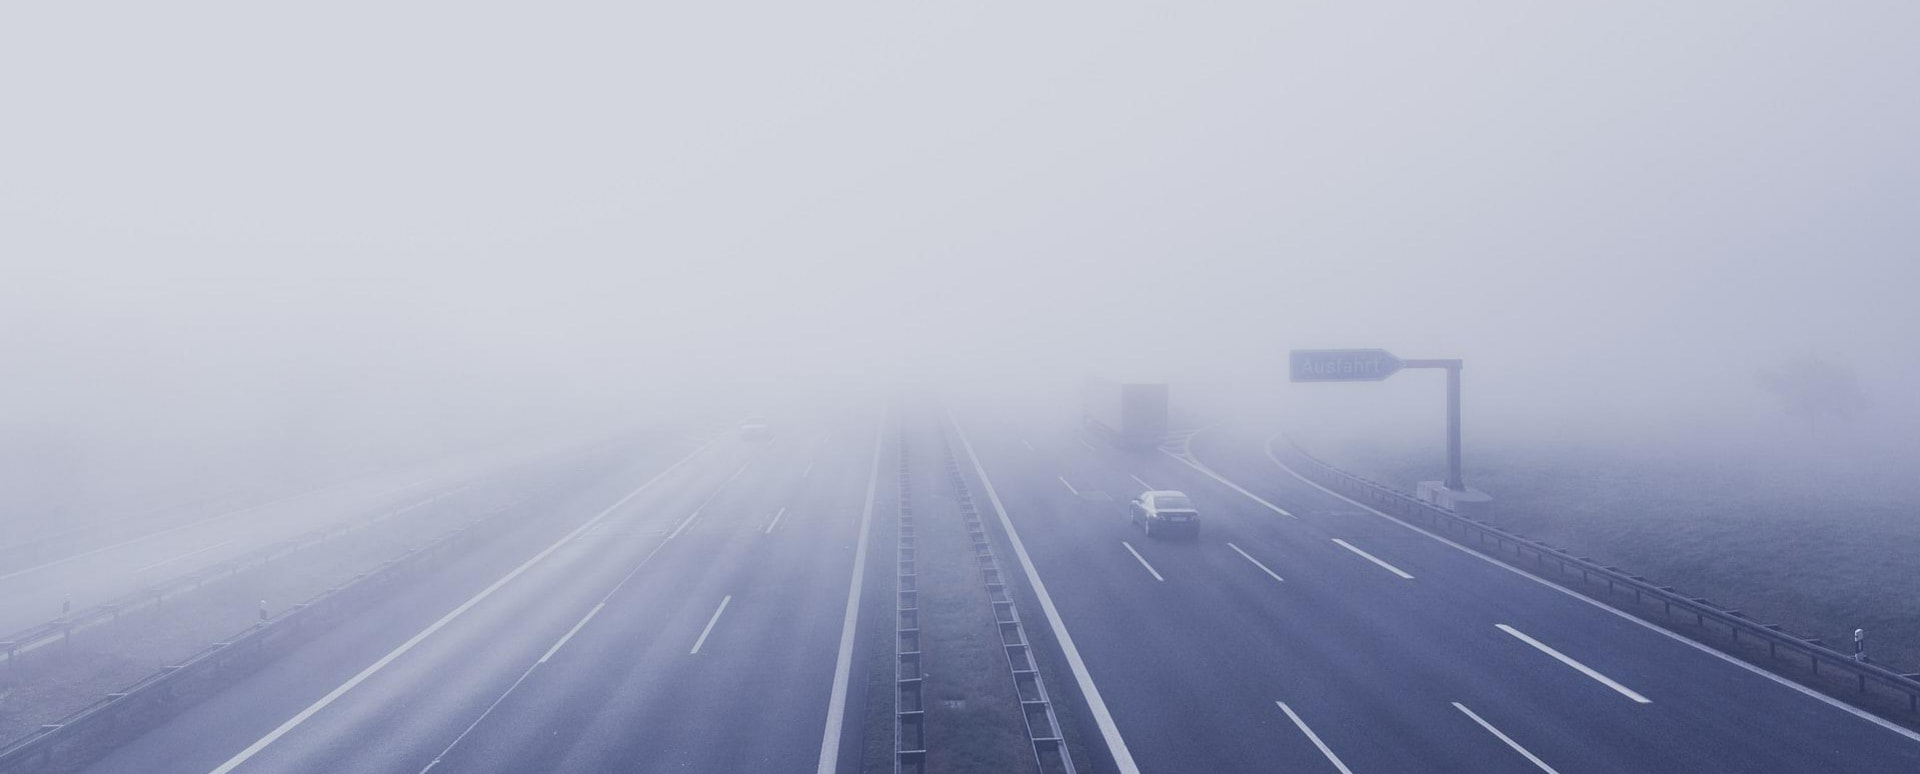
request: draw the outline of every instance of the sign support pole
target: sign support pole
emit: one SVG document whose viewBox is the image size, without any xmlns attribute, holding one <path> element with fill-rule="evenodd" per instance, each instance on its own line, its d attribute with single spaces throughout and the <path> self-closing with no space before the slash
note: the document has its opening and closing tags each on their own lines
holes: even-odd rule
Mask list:
<svg viewBox="0 0 1920 774">
<path fill-rule="evenodd" d="M 1334 382 L 1383 381 L 1404 368 L 1446 369 L 1447 373 L 1447 436 L 1448 474 L 1443 487 L 1453 493 L 1444 499 L 1449 504 L 1486 502 L 1486 494 L 1467 489 L 1463 479 L 1462 462 L 1460 375 L 1463 359 L 1401 359 L 1382 349 L 1319 349 L 1315 350 L 1291 350 L 1289 356 L 1291 382 Z M 1427 499 L 1428 485 L 1442 482 L 1421 482 L 1421 498 Z"/>
<path fill-rule="evenodd" d="M 1457 361 L 1447 369 L 1448 388 L 1448 440 L 1449 474 L 1446 487 L 1455 491 L 1465 491 L 1462 469 L 1461 406 L 1461 364 Z"/>
<path fill-rule="evenodd" d="M 1447 426 L 1448 476 L 1446 482 L 1447 489 L 1459 492 L 1465 491 L 1462 470 L 1461 412 L 1460 397 L 1460 375 L 1463 365 L 1463 359 L 1409 359 L 1404 361 L 1404 368 L 1444 368 L 1447 372 Z"/>
</svg>

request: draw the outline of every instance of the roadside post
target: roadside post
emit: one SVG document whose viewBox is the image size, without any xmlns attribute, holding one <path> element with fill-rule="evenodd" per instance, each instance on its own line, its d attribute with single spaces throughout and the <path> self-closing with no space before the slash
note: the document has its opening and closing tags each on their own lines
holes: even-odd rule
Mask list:
<svg viewBox="0 0 1920 774">
<path fill-rule="evenodd" d="M 1314 349 L 1289 351 L 1290 381 L 1296 383 L 1341 382 L 1381 382 L 1402 370 L 1412 368 L 1445 369 L 1447 377 L 1447 449 L 1448 471 L 1445 482 L 1420 482 L 1416 495 L 1423 501 L 1459 512 L 1470 512 L 1492 499 L 1486 493 L 1466 487 L 1462 471 L 1461 382 L 1462 359 L 1402 359 L 1382 349 Z"/>
<path fill-rule="evenodd" d="M 1866 662 L 1869 660 L 1866 652 L 1866 636 L 1864 629 L 1856 628 L 1853 632 L 1853 638 L 1855 647 L 1854 652 L 1854 659 L 1859 662 Z"/>
</svg>

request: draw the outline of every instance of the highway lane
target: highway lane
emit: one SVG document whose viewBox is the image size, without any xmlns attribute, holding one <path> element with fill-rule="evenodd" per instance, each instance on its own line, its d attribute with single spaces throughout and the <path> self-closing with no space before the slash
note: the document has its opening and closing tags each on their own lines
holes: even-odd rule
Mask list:
<svg viewBox="0 0 1920 774">
<path fill-rule="evenodd" d="M 1229 479 L 1300 518 L 1288 518 L 1165 456 L 1130 454 L 1083 443 L 1078 430 L 1059 426 L 984 421 L 970 432 L 1142 770 L 1291 768 L 1338 771 L 1316 739 L 1353 771 L 1541 771 L 1530 755 L 1560 771 L 1874 771 L 1916 766 L 1919 744 L 1611 614 L 1377 518 L 1326 494 L 1277 482 L 1276 469 L 1235 464 Z M 1206 534 L 1197 543 L 1147 541 L 1125 524 L 1122 503 L 1142 482 L 1189 491 L 1209 516 Z M 1642 705 L 1499 628 L 1502 622 L 1652 700 Z M 1199 452 L 1245 463 L 1246 451 L 1213 447 L 1203 435 Z M 1338 538 L 1410 576 L 1409 580 L 1333 541 Z"/>
<path fill-rule="evenodd" d="M 636 463 L 533 515 L 509 532 L 360 615 L 319 633 L 309 645 L 280 659 L 125 746 L 89 770 L 147 772 L 153 761 L 168 761 L 167 771 L 206 773 L 266 735 L 441 619 L 496 581 L 612 505 L 674 461 Z M 690 505 L 722 480 L 745 456 L 715 445 L 611 513 L 596 527 L 590 528 L 485 600 L 509 608 L 517 600 L 547 625 L 570 626 L 572 613 L 551 605 L 543 610 L 539 592 L 515 599 L 542 577 L 564 579 L 568 573 L 623 573 L 633 559 L 607 550 L 644 537 L 620 526 L 620 521 Z M 497 607 L 476 606 L 472 616 L 456 619 L 419 644 L 415 651 L 389 665 L 398 670 L 433 654 L 439 642 L 462 633 L 471 622 L 497 613 Z M 492 700 L 486 692 L 503 686 L 447 680 L 438 695 L 463 707 Z M 475 659 L 498 657 L 497 651 L 513 646 L 546 648 L 545 635 L 486 640 L 487 627 L 479 626 L 481 644 L 465 655 Z M 584 559 L 610 555 L 591 568 Z M 384 682 L 368 679 L 366 687 L 377 688 Z"/>
<path fill-rule="evenodd" d="M 694 522 L 676 539 L 683 542 L 634 582 L 621 614 L 598 620 L 570 641 L 542 673 L 505 702 L 444 759 L 452 771 L 813 771 L 820 747 L 860 517 L 873 471 L 871 434 L 849 433 L 830 446 L 795 444 L 806 453 L 765 460 L 765 474 L 736 508 L 718 509 Z"/>
<path fill-rule="evenodd" d="M 1586 679 L 1483 627 L 1493 618 L 1528 635 L 1565 651 L 1598 672 L 1638 688 L 1650 699 L 1632 724 L 1621 719 L 1618 704 L 1597 729 L 1613 728 L 1664 766 L 1749 771 L 1882 771 L 1920 768 L 1920 737 L 1768 674 L 1393 523 L 1283 474 L 1263 450 L 1234 446 L 1231 435 L 1204 434 L 1194 446 L 1225 474 L 1258 476 L 1263 461 L 1269 463 L 1261 485 L 1246 485 L 1295 502 L 1313 503 L 1315 511 L 1345 514 L 1328 530 L 1380 529 L 1377 554 L 1447 590 L 1454 617 L 1480 625 L 1477 633 L 1492 640 L 1481 654 L 1519 655 L 1514 668 L 1528 667 L 1553 679 L 1587 687 Z M 1521 714 L 1521 720 L 1534 721 L 1555 717 L 1542 712 Z"/>
<path fill-rule="evenodd" d="M 848 433 L 830 445 L 787 436 L 767 445 L 726 439 L 625 502 L 643 476 L 636 470 L 574 498 L 567 524 L 586 523 L 590 509 L 606 515 L 324 706 L 302 715 L 444 616 L 538 546 L 554 541 L 557 531 L 476 565 L 455 581 L 418 589 L 333 632 L 120 750 L 94 771 L 378 771 L 548 771 L 564 760 L 636 770 L 690 766 L 699 770 L 811 770 L 818 755 L 859 513 L 867 487 L 873 447 Z M 740 731 L 747 726 L 768 731 L 749 741 Z"/>
<path fill-rule="evenodd" d="M 1557 590 L 1393 524 L 1283 474 L 1249 436 L 1201 434 L 1194 454 L 1239 490 L 1162 453 L 1128 453 L 1088 443 L 1075 428 L 961 414 L 964 426 L 1141 771 L 1881 771 L 1920 768 L 1920 744 Z M 663 466 L 638 465 L 576 495 L 563 510 L 356 619 L 121 749 L 93 772 L 342 771 L 812 771 L 819 750 L 860 517 L 875 454 L 873 436 L 843 428 L 833 439 L 798 432 L 761 445 L 726 438 L 647 489 L 636 489 Z M 1147 540 L 1125 521 L 1124 499 L 1145 486 L 1185 489 L 1208 517 L 1199 541 Z M 450 621 L 447 612 L 597 513 L 599 519 Z M 362 680 L 354 679 L 439 620 L 444 624 Z M 1072 732 L 1099 745 L 1092 712 Z M 353 687 L 289 726 L 343 684 Z"/>
<path fill-rule="evenodd" d="M 1377 748 L 1389 755 L 1375 771 L 1500 771 L 1499 762 L 1460 755 L 1453 734 L 1421 724 L 1399 692 L 1418 689 L 1407 683 L 1443 679 L 1444 673 L 1399 665 L 1399 674 L 1375 676 L 1374 685 L 1395 684 L 1385 697 L 1328 676 L 1371 670 L 1384 643 L 1378 622 L 1321 616 L 1314 603 L 1289 593 L 1314 584 L 1290 574 L 1287 589 L 1221 544 L 1218 557 L 1194 544 L 1147 541 L 1127 525 L 1121 503 L 1100 499 L 1136 485 L 1116 471 L 1111 485 L 1092 474 L 1091 464 L 1066 473 L 1081 494 L 1073 494 L 1038 463 L 1071 454 L 1061 440 L 1081 454 L 1095 454 L 1072 439 L 1028 437 L 1037 452 L 1002 433 L 969 430 L 979 453 L 1142 771 L 1318 771 L 1330 764 L 1289 722 L 1274 701 L 1285 700 L 1316 726 L 1348 724 L 1364 717 L 1397 744 Z M 1322 592 L 1333 598 L 1360 590 L 1328 583 Z M 1416 746 L 1431 749 L 1420 755 L 1392 755 Z M 1159 470 L 1136 474 L 1154 481 Z"/>
</svg>

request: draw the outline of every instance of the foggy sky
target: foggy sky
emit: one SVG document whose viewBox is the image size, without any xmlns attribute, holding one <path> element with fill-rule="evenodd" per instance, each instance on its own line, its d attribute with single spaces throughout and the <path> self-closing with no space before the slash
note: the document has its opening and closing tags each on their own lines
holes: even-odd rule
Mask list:
<svg viewBox="0 0 1920 774">
<path fill-rule="evenodd" d="M 1920 7 L 1910 3 L 1345 4 L 909 4 L 335 3 L 297 7 L 240 3 L 15 3 L 0 11 L 0 432 L 65 449 L 352 448 L 423 432 L 456 439 L 525 421 L 670 414 L 692 404 L 763 404 L 771 394 L 871 387 L 889 378 L 1046 387 L 1095 371 L 1176 380 L 1192 395 L 1235 395 L 1392 423 L 1434 417 L 1435 383 L 1411 377 L 1334 395 L 1284 385 L 1286 348 L 1378 345 L 1411 357 L 1467 357 L 1470 413 L 1486 432 L 1610 433 L 1717 417 L 1708 431 L 1777 422 L 1779 409 L 1754 384 L 1754 370 L 1808 355 L 1855 369 L 1873 406 L 1868 424 L 1916 427 L 1920 213 Z"/>
</svg>

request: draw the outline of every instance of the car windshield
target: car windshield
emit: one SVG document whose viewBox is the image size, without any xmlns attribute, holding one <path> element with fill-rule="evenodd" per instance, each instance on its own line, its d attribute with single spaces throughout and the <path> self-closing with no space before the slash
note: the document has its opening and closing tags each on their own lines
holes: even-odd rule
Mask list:
<svg viewBox="0 0 1920 774">
<path fill-rule="evenodd" d="M 1190 510 L 1194 507 L 1184 494 L 1163 494 L 1154 495 L 1154 504 L 1157 509 L 1168 510 Z"/>
</svg>

